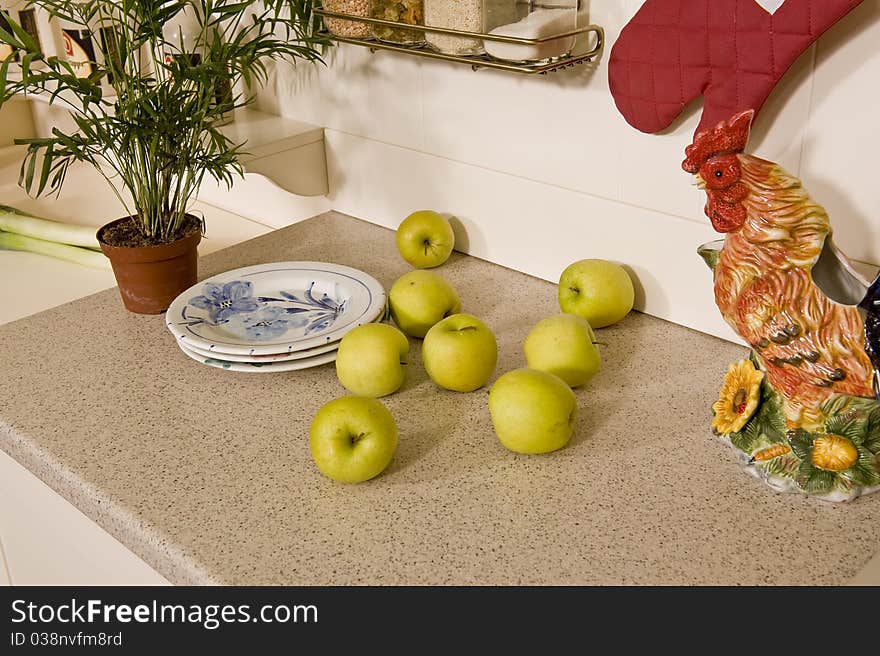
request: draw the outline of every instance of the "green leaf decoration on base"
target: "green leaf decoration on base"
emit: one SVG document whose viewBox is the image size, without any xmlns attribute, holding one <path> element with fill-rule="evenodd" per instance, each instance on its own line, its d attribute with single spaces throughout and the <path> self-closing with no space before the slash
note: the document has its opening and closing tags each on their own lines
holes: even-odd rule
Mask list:
<svg viewBox="0 0 880 656">
<path fill-rule="evenodd" d="M 801 461 L 797 456 L 790 452 L 758 465 L 768 476 L 779 477 L 791 479 L 795 478 L 800 467 Z"/>
<path fill-rule="evenodd" d="M 878 469 L 877 457 L 866 449 L 859 447 L 859 460 L 850 468 L 840 474 L 857 485 L 869 487 L 871 486 L 880 485 L 880 473 Z"/>
<path fill-rule="evenodd" d="M 797 429 L 790 432 L 788 436 L 788 440 L 794 454 L 800 459 L 809 458 L 812 452 L 812 447 L 815 436 L 801 429 Z"/>
<path fill-rule="evenodd" d="M 741 451 L 750 455 L 754 452 L 760 441 L 761 435 L 757 430 L 755 422 L 750 422 L 746 426 L 743 431 L 732 433 L 729 435 L 732 444 Z"/>
<path fill-rule="evenodd" d="M 835 485 L 836 479 L 835 473 L 815 467 L 808 458 L 802 461 L 796 476 L 796 480 L 799 487 L 809 494 L 819 494 L 826 493 L 832 490 Z"/>
<path fill-rule="evenodd" d="M 821 407 L 823 414 L 828 417 L 832 417 L 844 413 L 851 408 L 852 402 L 855 397 L 851 397 L 846 395 L 834 395 L 824 402 Z"/>
<path fill-rule="evenodd" d="M 869 451 L 875 455 L 880 455 L 880 407 L 875 407 L 869 412 L 865 427 L 865 438 L 863 444 Z"/>
<path fill-rule="evenodd" d="M 765 382 L 762 387 L 762 403 L 757 414 L 757 419 L 760 423 L 760 432 L 772 443 L 781 443 L 785 441 L 786 429 L 786 424 L 782 408 L 782 400 L 769 384 Z"/>
<path fill-rule="evenodd" d="M 826 422 L 825 429 L 826 433 L 838 435 L 845 437 L 857 445 L 862 444 L 865 436 L 865 429 L 867 418 L 865 414 L 857 410 L 852 410 L 843 414 L 832 417 Z"/>
<path fill-rule="evenodd" d="M 779 396 L 765 380 L 761 385 L 761 401 L 755 413 L 741 431 L 729 435 L 732 444 L 741 451 L 749 455 L 753 454 L 758 447 L 785 442 L 785 420 L 782 410 L 782 402 Z"/>
</svg>

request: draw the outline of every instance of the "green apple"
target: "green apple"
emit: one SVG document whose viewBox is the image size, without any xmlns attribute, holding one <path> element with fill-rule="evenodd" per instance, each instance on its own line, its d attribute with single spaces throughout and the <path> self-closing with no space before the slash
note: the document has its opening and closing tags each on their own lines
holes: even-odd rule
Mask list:
<svg viewBox="0 0 880 656">
<path fill-rule="evenodd" d="M 340 383 L 351 392 L 360 396 L 379 397 L 393 393 L 402 385 L 405 379 L 409 342 L 402 332 L 390 324 L 372 323 L 360 326 L 347 333 L 340 342 L 336 359 L 336 372 Z"/>
<path fill-rule="evenodd" d="M 497 362 L 498 348 L 496 338 L 488 326 L 476 317 L 466 314 L 454 314 L 436 323 L 427 333 L 422 344 L 422 358 L 427 373 L 436 384 L 446 389 L 462 392 L 469 392 L 485 386 L 494 371 Z"/>
<path fill-rule="evenodd" d="M 632 310 L 634 299 L 634 290 L 632 281 L 626 271 L 618 264 L 604 260 L 594 259 L 585 259 L 572 264 L 564 270 L 559 280 L 558 291 L 559 305 L 563 312 L 578 315 L 587 320 L 594 329 L 610 325 L 624 318 Z"/>
<path fill-rule="evenodd" d="M 560 378 L 547 372 L 531 369 L 518 369 L 502 374 L 491 388 L 489 396 L 489 409 L 495 432 L 503 445 L 514 452 L 528 454 L 547 453 L 563 447 L 567 444 L 572 434 L 577 414 L 577 404 L 575 396 L 570 387 Z"/>
<path fill-rule="evenodd" d="M 445 262 L 449 257 L 453 249 L 455 241 L 454 233 L 447 219 L 438 213 L 430 210 L 423 210 L 412 213 L 399 225 L 396 235 L 396 243 L 401 256 L 412 266 L 420 269 L 437 267 Z"/>
<path fill-rule="evenodd" d="M 431 327 L 443 318 L 460 312 L 461 304 L 458 294 L 448 282 L 435 273 L 422 270 L 414 270 L 400 277 L 392 286 L 389 293 L 389 299 L 392 317 L 401 330 L 412 337 L 423 338 Z"/>
<path fill-rule="evenodd" d="M 543 319 L 537 323 L 529 333 L 524 343 L 524 352 L 529 367 L 556 375 L 573 388 L 586 383 L 597 373 L 601 365 L 601 358 L 595 342 L 594 333 L 589 323 L 581 317 L 573 314 L 560 314 Z"/>
<path fill-rule="evenodd" d="M 339 482 L 356 483 L 368 480 L 378 475 L 389 465 L 397 448 L 398 432 L 393 416 L 381 402 L 372 398 L 349 396 L 333 400 L 322 407 L 315 416 L 311 425 L 309 435 L 311 455 L 317 467 L 324 475 Z"/>
</svg>

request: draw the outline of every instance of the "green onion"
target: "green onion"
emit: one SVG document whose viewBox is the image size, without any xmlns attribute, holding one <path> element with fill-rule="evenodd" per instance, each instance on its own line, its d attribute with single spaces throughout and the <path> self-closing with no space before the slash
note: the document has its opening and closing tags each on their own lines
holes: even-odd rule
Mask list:
<svg viewBox="0 0 880 656">
<path fill-rule="evenodd" d="M 48 242 L 54 242 L 87 248 L 95 250 L 101 250 L 96 236 L 97 228 L 53 221 L 35 217 L 8 206 L 0 205 L 0 231 L 22 235 Z"/>
<path fill-rule="evenodd" d="M 35 238 L 20 234 L 0 231 L 0 249 L 16 250 L 30 252 L 49 256 L 90 267 L 110 270 L 109 260 L 101 253 L 93 250 Z"/>
</svg>

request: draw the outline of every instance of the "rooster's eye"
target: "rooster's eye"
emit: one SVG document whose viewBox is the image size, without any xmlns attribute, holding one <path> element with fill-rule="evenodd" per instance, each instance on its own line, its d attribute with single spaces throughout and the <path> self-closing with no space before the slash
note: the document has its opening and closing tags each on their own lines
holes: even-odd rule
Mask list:
<svg viewBox="0 0 880 656">
<path fill-rule="evenodd" d="M 720 178 L 723 176 L 723 172 L 720 170 L 716 170 L 715 172 L 715 176 L 716 178 Z"/>
</svg>

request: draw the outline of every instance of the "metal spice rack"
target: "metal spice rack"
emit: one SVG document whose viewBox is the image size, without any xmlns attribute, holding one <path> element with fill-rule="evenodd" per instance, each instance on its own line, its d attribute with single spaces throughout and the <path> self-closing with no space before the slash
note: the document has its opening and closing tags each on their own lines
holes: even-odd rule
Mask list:
<svg viewBox="0 0 880 656">
<path fill-rule="evenodd" d="M 316 9 L 315 13 L 325 18 L 340 19 L 395 28 L 411 28 L 420 31 L 480 40 L 523 45 L 538 45 L 563 38 L 568 38 L 586 34 L 595 34 L 595 43 L 588 51 L 540 62 L 530 63 L 519 63 L 496 60 L 487 55 L 458 55 L 442 53 L 431 49 L 425 45 L 405 45 L 389 43 L 376 39 L 357 38 L 335 35 L 324 29 L 319 33 L 324 37 L 335 41 L 369 48 L 371 52 L 386 50 L 416 56 L 470 65 L 474 71 L 484 68 L 501 70 L 526 74 L 539 74 L 543 75 L 590 62 L 600 56 L 605 44 L 604 28 L 597 25 L 587 25 L 570 31 L 541 38 L 525 38 L 497 35 L 421 25 L 411 25 L 399 22 Z"/>
</svg>

